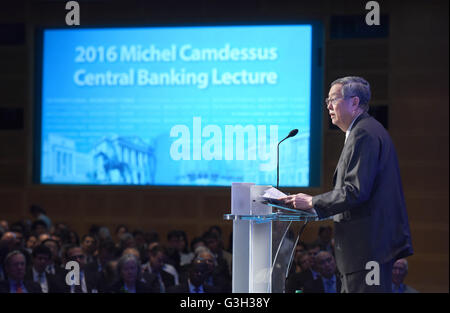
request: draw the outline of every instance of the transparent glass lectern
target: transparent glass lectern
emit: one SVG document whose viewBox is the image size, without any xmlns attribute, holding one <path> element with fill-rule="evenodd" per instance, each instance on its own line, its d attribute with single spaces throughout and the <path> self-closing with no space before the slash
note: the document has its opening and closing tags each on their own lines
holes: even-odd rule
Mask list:
<svg viewBox="0 0 450 313">
<path fill-rule="evenodd" d="M 232 202 L 231 214 L 224 214 L 224 220 L 233 220 L 233 248 L 232 293 L 285 293 L 285 284 L 298 240 L 308 221 L 316 221 L 320 220 L 317 215 L 303 211 L 292 209 L 269 203 L 262 198 L 263 193 L 273 186 L 262 186 L 251 183 L 232 183 Z M 300 224 L 292 222 L 304 222 L 293 236 L 295 226 Z"/>
</svg>

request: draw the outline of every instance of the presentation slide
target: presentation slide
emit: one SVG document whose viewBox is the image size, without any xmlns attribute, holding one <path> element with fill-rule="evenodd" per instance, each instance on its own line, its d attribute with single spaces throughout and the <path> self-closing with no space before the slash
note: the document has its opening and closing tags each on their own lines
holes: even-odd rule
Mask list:
<svg viewBox="0 0 450 313">
<path fill-rule="evenodd" d="M 312 25 L 297 25 L 117 28 L 47 29 L 43 31 L 43 48 L 41 94 L 41 120 L 40 183 L 47 184 L 205 186 L 230 186 L 232 182 L 251 182 L 269 185 L 276 185 L 277 143 L 293 129 L 299 129 L 299 134 L 280 144 L 280 186 L 308 186 L 310 177 L 311 69 Z"/>
</svg>

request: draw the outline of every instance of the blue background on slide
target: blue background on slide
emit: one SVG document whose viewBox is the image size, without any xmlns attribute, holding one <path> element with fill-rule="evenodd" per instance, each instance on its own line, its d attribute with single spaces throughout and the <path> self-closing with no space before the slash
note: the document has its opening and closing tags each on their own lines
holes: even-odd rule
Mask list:
<svg viewBox="0 0 450 313">
<path fill-rule="evenodd" d="M 276 181 L 276 142 L 285 137 L 291 129 L 298 128 L 300 132 L 297 136 L 286 141 L 280 147 L 280 183 L 285 186 L 308 186 L 310 165 L 309 156 L 310 143 L 312 26 L 308 25 L 273 25 L 269 26 L 239 26 L 89 29 L 61 30 L 45 30 L 43 44 L 41 183 L 88 184 L 196 185 L 229 186 L 233 182 L 250 182 L 273 185 Z M 232 48 L 276 48 L 276 60 L 220 61 L 222 60 L 182 61 L 179 56 L 179 48 L 187 44 L 199 49 L 223 49 L 227 44 Z M 133 62 L 120 61 L 108 62 L 105 57 L 109 47 L 116 46 L 115 52 L 120 56 L 120 47 L 138 45 L 146 49 L 153 45 L 158 49 L 169 49 L 175 44 L 177 53 L 175 61 Z M 180 72 L 209 73 L 208 87 L 202 89 L 193 84 L 175 85 L 137 85 L 137 71 L 143 69 L 156 73 L 175 71 Z M 134 69 L 134 84 L 125 86 L 78 86 L 74 80 L 74 74 L 82 68 L 87 73 L 126 73 Z M 213 85 L 210 76 L 214 68 L 220 75 L 225 72 L 277 72 L 276 84 L 247 84 Z M 202 147 L 213 137 L 203 136 L 200 143 L 194 141 L 194 118 L 201 121 L 201 130 L 211 124 L 213 129 L 220 131 L 221 138 L 215 137 L 221 145 L 219 160 L 205 160 L 205 154 L 200 154 L 201 160 L 193 160 L 195 147 Z M 243 126 L 246 130 L 255 131 L 256 145 L 252 146 L 250 137 L 245 136 L 243 160 L 238 160 L 236 136 L 230 146 L 225 145 L 226 125 Z M 178 124 L 189 130 L 189 159 L 174 160 L 170 153 L 171 146 L 181 138 L 181 133 L 171 137 L 170 132 Z M 75 62 L 81 51 L 78 47 L 89 48 L 97 52 L 93 62 Z M 269 159 L 261 160 L 258 150 L 272 153 Z M 269 134 L 270 126 L 277 128 L 271 143 Z M 225 151 L 233 151 L 232 160 L 226 160 Z M 103 63 L 99 57 L 101 48 L 105 53 Z M 256 160 L 249 159 L 249 154 L 256 154 Z M 258 144 L 264 138 L 267 145 Z"/>
</svg>

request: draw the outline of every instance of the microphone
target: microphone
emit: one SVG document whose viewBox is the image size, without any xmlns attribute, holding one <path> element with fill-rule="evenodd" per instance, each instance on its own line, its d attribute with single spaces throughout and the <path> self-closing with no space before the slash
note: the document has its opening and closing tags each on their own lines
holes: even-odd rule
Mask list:
<svg viewBox="0 0 450 313">
<path fill-rule="evenodd" d="M 277 148 L 277 190 L 279 187 L 279 145 L 285 140 L 291 137 L 293 137 L 298 134 L 298 129 L 292 129 L 287 136 L 278 143 Z"/>
</svg>

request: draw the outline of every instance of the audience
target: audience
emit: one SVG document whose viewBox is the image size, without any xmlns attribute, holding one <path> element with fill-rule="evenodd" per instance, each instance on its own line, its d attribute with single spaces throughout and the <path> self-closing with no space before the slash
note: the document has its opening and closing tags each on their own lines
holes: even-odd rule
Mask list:
<svg viewBox="0 0 450 313">
<path fill-rule="evenodd" d="M 108 227 L 101 225 L 92 225 L 87 233 L 80 237 L 68 224 L 60 223 L 52 224 L 50 219 L 41 207 L 34 205 L 30 208 L 34 221 L 22 220 L 11 224 L 6 220 L 0 220 L 0 293 L 188 293 L 231 293 L 232 254 L 224 249 L 222 229 L 215 225 L 208 228 L 203 234 L 189 241 L 186 232 L 178 229 L 168 232 L 166 244 L 160 242 L 160 234 L 154 230 L 130 229 L 127 225 L 121 224 L 115 229 L 114 240 Z M 333 255 L 333 233 L 331 227 L 319 227 L 318 239 L 309 244 L 299 242 L 296 247 L 292 265 L 286 283 L 285 292 L 326 293 L 340 293 L 341 283 Z M 393 292 L 407 293 L 418 291 L 403 283 L 408 271 L 407 259 L 400 259 L 393 266 Z M 79 285 L 68 286 L 66 276 L 71 269 L 64 268 L 69 261 L 76 261 L 79 265 Z"/>
</svg>

